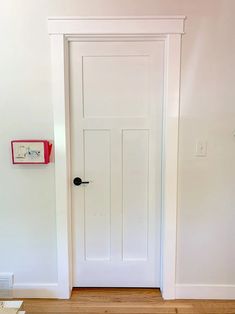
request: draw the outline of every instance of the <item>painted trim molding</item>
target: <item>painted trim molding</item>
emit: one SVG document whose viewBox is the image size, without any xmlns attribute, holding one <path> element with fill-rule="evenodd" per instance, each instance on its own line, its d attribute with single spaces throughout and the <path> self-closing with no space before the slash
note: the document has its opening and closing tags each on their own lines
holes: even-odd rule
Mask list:
<svg viewBox="0 0 235 314">
<path fill-rule="evenodd" d="M 52 18 L 48 18 L 48 31 L 50 35 L 55 34 L 116 34 L 182 34 L 184 31 L 184 16 L 153 16 L 131 17 L 120 17 L 76 17 L 68 18 L 64 17 Z"/>
<path fill-rule="evenodd" d="M 175 299 L 208 299 L 235 300 L 235 285 L 217 285 L 195 284 L 176 284 L 175 289 Z M 60 294 L 58 290 L 58 283 L 39 284 L 41 283 L 18 283 L 13 285 L 13 298 L 60 298 Z"/>
<path fill-rule="evenodd" d="M 58 282 L 58 298 L 70 298 L 72 286 L 71 215 L 71 196 L 70 149 L 69 104 L 69 86 L 68 49 L 70 41 L 87 41 L 102 40 L 113 41 L 118 39 L 127 40 L 151 41 L 161 38 L 165 43 L 164 78 L 163 123 L 162 190 L 162 208 L 161 257 L 162 261 L 161 278 L 161 289 L 164 299 L 175 299 L 176 246 L 177 200 L 178 143 L 179 99 L 180 87 L 181 36 L 184 32 L 184 16 L 143 16 L 141 17 L 88 17 L 84 18 L 78 17 L 67 18 L 63 17 L 48 18 L 48 32 L 50 36 L 51 48 L 52 78 L 52 97 L 54 112 L 55 168 L 56 200 L 57 240 Z"/>
<path fill-rule="evenodd" d="M 58 284 L 56 283 L 49 283 L 45 284 L 37 283 L 15 283 L 13 286 L 13 298 L 59 298 L 60 296 L 58 293 Z"/>
<path fill-rule="evenodd" d="M 217 285 L 195 284 L 176 284 L 176 299 L 213 299 L 234 300 L 235 298 L 235 285 Z"/>
</svg>

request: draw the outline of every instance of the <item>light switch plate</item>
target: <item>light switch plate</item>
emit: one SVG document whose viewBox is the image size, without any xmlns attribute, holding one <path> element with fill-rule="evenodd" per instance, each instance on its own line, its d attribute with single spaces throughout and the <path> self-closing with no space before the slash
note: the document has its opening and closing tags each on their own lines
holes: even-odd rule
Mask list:
<svg viewBox="0 0 235 314">
<path fill-rule="evenodd" d="M 207 155 L 207 141 L 198 140 L 196 144 L 196 150 L 195 155 L 198 157 L 206 157 Z"/>
</svg>

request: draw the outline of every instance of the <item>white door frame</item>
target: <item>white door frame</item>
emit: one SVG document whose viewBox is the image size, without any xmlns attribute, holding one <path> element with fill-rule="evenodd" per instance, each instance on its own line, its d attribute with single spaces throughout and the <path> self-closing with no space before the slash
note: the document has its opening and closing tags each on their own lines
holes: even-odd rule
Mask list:
<svg viewBox="0 0 235 314">
<path fill-rule="evenodd" d="M 184 31 L 184 16 L 154 16 L 144 17 L 91 17 L 87 18 L 77 17 L 55 17 L 48 19 L 48 23 L 51 46 L 52 80 L 52 85 L 54 116 L 55 164 L 56 204 L 57 238 L 58 298 L 70 298 L 72 286 L 71 213 L 71 184 L 72 180 L 70 170 L 70 137 L 69 114 L 69 100 L 68 47 L 69 41 L 115 40 L 120 37 L 129 40 L 145 40 L 152 41 L 161 38 L 165 43 L 164 88 L 163 121 L 162 192 L 162 204 L 161 257 L 162 261 L 161 278 L 161 289 L 164 299 L 175 299 L 176 249 L 177 201 L 178 141 L 179 100 L 180 84 L 180 71 L 181 37 Z"/>
</svg>

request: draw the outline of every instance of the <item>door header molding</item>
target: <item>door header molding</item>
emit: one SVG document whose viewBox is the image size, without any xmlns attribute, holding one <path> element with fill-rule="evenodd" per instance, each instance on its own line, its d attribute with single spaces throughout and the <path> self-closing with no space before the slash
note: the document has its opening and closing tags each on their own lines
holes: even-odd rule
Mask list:
<svg viewBox="0 0 235 314">
<path fill-rule="evenodd" d="M 50 35 L 55 34 L 62 34 L 66 35 L 81 34 L 184 34 L 184 24 L 185 16 L 149 16 L 135 17 L 129 16 L 123 17 L 117 16 L 115 17 L 68 17 L 70 18 L 62 17 L 50 17 L 48 20 L 48 31 Z"/>
<path fill-rule="evenodd" d="M 69 111 L 69 62 L 68 57 L 69 41 L 97 40 L 104 37 L 108 40 L 112 41 L 116 38 L 124 37 L 131 40 L 141 39 L 152 40 L 160 38 L 165 41 L 164 58 L 164 84 L 163 117 L 162 196 L 162 250 L 161 291 L 165 299 L 174 299 L 176 295 L 175 291 L 176 287 L 175 281 L 176 275 L 176 236 L 177 214 L 177 182 L 178 160 L 178 134 L 179 112 L 180 75 L 181 36 L 184 32 L 184 16 L 144 16 L 140 17 L 49 17 L 48 22 L 48 32 L 50 36 L 51 50 L 52 90 L 52 96 L 54 115 L 55 165 L 56 205 L 57 239 L 58 298 L 70 298 L 72 286 L 71 281 L 72 268 L 71 231 L 71 188 L 72 180 L 70 172 L 70 134 Z"/>
</svg>

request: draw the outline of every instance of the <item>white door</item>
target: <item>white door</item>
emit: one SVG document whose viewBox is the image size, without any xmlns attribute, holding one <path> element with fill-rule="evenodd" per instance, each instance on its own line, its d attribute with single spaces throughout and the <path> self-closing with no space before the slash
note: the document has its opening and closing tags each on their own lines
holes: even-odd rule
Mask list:
<svg viewBox="0 0 235 314">
<path fill-rule="evenodd" d="M 90 184 L 73 185 L 72 191 L 73 255 L 73 287 L 160 287 L 160 230 L 162 125 L 164 46 L 163 41 L 109 41 L 94 42 L 70 42 L 69 48 L 70 68 L 70 104 L 72 151 L 72 175 Z"/>
</svg>

